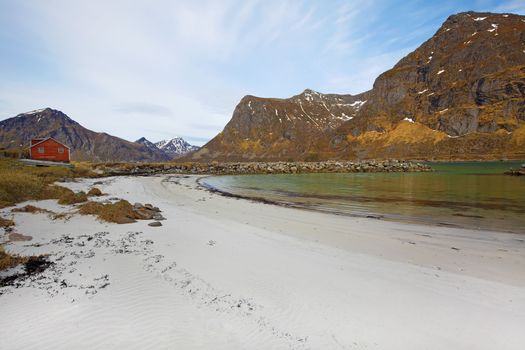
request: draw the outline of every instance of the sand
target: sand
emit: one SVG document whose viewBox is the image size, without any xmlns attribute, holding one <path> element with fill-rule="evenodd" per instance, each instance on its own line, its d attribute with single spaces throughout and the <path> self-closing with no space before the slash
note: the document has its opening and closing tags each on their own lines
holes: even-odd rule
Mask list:
<svg viewBox="0 0 525 350">
<path fill-rule="evenodd" d="M 20 254 L 48 254 L 54 264 L 43 273 L 14 287 L 0 288 L 0 349 L 381 349 L 525 349 L 525 235 L 421 225 L 340 216 L 228 198 L 206 191 L 197 184 L 198 176 L 123 177 L 106 179 L 98 187 L 106 194 L 97 201 L 115 197 L 159 206 L 166 218 L 161 227 L 149 227 L 146 221 L 122 225 L 99 222 L 93 217 L 74 214 L 74 206 L 58 206 L 55 201 L 25 202 L 18 206 L 30 204 L 57 212 L 72 212 L 70 219 L 53 221 L 47 214 L 15 213 L 16 232 L 33 237 L 31 241 L 10 242 L 5 249 Z M 94 179 L 65 184 L 75 190 L 88 190 Z M 1 215 L 11 216 L 5 208 Z"/>
</svg>

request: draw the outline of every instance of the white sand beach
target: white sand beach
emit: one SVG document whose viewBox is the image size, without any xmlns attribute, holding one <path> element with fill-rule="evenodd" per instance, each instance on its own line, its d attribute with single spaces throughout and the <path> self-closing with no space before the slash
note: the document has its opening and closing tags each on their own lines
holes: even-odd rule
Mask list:
<svg viewBox="0 0 525 350">
<path fill-rule="evenodd" d="M 231 198 L 208 192 L 197 184 L 197 176 L 155 176 L 106 178 L 99 187 L 106 195 L 101 200 L 115 197 L 158 206 L 166 218 L 161 227 L 148 227 L 148 221 L 120 225 L 101 222 L 90 216 L 73 215 L 67 220 L 52 220 L 46 214 L 10 213 L 9 208 L 2 209 L 3 217 L 14 217 L 16 232 L 34 237 L 31 241 L 15 242 L 4 245 L 11 252 L 27 255 L 46 254 L 56 263 L 39 276 L 16 287 L 0 288 L 0 349 L 387 349 L 525 349 L 525 235 L 401 223 L 374 219 L 346 217 Z M 52 200 L 26 203 L 60 212 L 73 211 L 73 206 L 59 206 Z M 76 190 L 88 190 L 96 180 L 87 179 L 74 183 L 61 184 Z"/>
</svg>

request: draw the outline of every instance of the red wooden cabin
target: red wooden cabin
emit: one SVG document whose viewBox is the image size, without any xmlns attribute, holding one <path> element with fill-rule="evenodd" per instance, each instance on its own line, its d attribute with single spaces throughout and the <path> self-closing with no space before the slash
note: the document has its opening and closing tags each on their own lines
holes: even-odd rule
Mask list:
<svg viewBox="0 0 525 350">
<path fill-rule="evenodd" d="M 30 150 L 30 158 L 34 160 L 52 161 L 63 162 L 70 162 L 70 151 L 69 147 L 50 137 L 45 138 L 31 139 Z"/>
</svg>

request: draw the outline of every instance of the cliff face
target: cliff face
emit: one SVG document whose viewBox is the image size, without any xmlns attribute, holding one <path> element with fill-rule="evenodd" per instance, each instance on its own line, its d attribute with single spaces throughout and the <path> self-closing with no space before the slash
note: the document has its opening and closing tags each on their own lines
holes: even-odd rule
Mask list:
<svg viewBox="0 0 525 350">
<path fill-rule="evenodd" d="M 71 149 L 72 160 L 107 161 L 162 161 L 167 159 L 164 153 L 149 149 L 144 145 L 131 142 L 103 133 L 98 133 L 85 128 L 60 111 L 48 108 L 21 114 L 0 122 L 0 148 L 27 148 L 31 138 L 46 137 L 52 137 L 68 145 Z"/>
<path fill-rule="evenodd" d="M 250 96 L 243 98 L 235 110 L 232 119 L 221 133 L 195 154 L 193 158 L 303 159 L 307 157 L 332 158 L 424 158 L 447 159 L 525 157 L 525 16 L 469 12 L 450 16 L 435 35 L 376 79 L 372 90 L 356 96 L 344 95 L 324 95 L 307 91 L 300 95 L 284 100 L 255 98 Z"/>
</svg>

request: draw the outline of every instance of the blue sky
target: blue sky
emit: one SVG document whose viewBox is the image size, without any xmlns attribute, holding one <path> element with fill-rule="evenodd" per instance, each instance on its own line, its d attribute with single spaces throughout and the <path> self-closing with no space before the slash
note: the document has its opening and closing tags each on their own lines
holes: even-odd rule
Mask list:
<svg viewBox="0 0 525 350">
<path fill-rule="evenodd" d="M 471 10 L 525 14 L 525 1 L 415 1 L 372 1 L 200 0 L 185 1 L 167 0 L 138 1 L 126 0 L 46 0 L 36 1 L 0 0 L 0 120 L 27 111 L 47 107 L 59 109 L 88 128 L 109 133 L 130 140 L 144 136 L 153 141 L 180 135 L 195 144 L 201 145 L 219 132 L 230 118 L 236 103 L 246 94 L 268 97 L 290 97 L 308 88 L 327 93 L 358 93 L 370 89 L 375 78 L 435 33 L 444 20 L 453 13 Z"/>
</svg>

